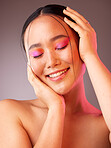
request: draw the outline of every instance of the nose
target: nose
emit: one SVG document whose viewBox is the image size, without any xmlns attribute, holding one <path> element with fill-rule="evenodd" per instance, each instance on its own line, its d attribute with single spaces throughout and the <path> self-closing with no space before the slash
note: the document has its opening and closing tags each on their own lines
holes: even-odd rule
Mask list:
<svg viewBox="0 0 111 148">
<path fill-rule="evenodd" d="M 48 68 L 52 68 L 56 67 L 56 66 L 61 64 L 61 61 L 59 56 L 53 51 L 48 51 L 47 53 L 46 66 Z"/>
</svg>

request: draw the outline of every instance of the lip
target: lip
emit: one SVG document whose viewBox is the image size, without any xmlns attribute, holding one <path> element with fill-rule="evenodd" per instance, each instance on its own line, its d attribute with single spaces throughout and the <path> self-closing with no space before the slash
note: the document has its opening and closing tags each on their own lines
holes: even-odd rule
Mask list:
<svg viewBox="0 0 111 148">
<path fill-rule="evenodd" d="M 55 74 L 59 72 L 63 71 L 70 68 L 70 67 L 66 68 L 63 68 L 65 69 L 55 71 L 48 74 L 46 76 L 53 74 Z"/>
<path fill-rule="evenodd" d="M 70 67 L 60 70 L 58 70 L 47 75 L 45 76 L 48 78 L 52 81 L 57 81 L 63 79 L 67 73 L 69 71 Z M 57 72 L 65 71 L 63 70 L 68 70 L 66 72 L 59 76 L 53 78 L 49 77 L 49 75 L 59 73 Z"/>
</svg>

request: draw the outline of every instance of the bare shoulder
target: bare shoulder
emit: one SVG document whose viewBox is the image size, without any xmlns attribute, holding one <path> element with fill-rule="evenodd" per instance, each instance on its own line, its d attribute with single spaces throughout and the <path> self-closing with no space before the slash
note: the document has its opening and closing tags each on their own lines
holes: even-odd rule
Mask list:
<svg viewBox="0 0 111 148">
<path fill-rule="evenodd" d="M 106 123 L 102 114 L 101 114 L 96 121 L 97 131 L 96 129 L 95 134 L 97 134 L 97 135 L 100 139 L 101 140 L 101 144 L 105 145 L 106 147 L 111 148 L 110 137 L 110 132 Z"/>
<path fill-rule="evenodd" d="M 0 147 L 5 148 L 7 148 L 7 144 L 8 146 L 8 148 L 22 148 L 30 148 L 33 146 L 37 139 L 40 133 L 42 126 L 45 121 L 47 113 L 47 110 L 39 100 L 40 99 L 30 100 L 26 100 L 22 101 L 18 100 L 6 99 L 7 100 L 0 101 Z M 9 139 L 11 139 L 10 141 L 9 143 Z M 3 135 L 5 136 L 2 136 Z"/>
<path fill-rule="evenodd" d="M 88 125 L 91 125 L 92 131 L 94 131 L 98 133 L 95 135 L 100 134 L 100 137 L 104 136 L 108 138 L 109 134 L 110 133 L 106 123 L 105 121 L 102 113 L 101 110 L 100 110 L 95 107 L 91 105 L 90 106 L 89 110 L 88 108 L 88 113 L 86 115 L 87 120 L 85 121 L 87 121 L 91 124 Z"/>
<path fill-rule="evenodd" d="M 19 117 L 19 112 L 21 109 L 23 105 L 22 106 L 20 101 L 19 101 L 8 99 L 0 101 L 0 147 L 5 148 L 12 148 L 16 147 L 17 148 L 22 147 L 20 148 L 24 147 L 31 148 L 31 143 L 26 132 L 23 128 L 21 121 Z"/>
<path fill-rule="evenodd" d="M 102 113 L 101 110 L 98 109 L 91 105 L 91 110 L 89 114 L 87 116 L 89 120 L 90 126 L 91 124 L 92 132 L 95 131 L 95 135 L 99 135 L 97 136 L 100 137 L 104 139 L 106 136 L 108 140 L 109 139 L 108 135 L 109 137 L 109 130 L 105 121 Z"/>
<path fill-rule="evenodd" d="M 94 135 L 95 140 L 98 139 L 97 143 L 99 148 L 99 144 L 104 147 L 105 147 L 105 146 L 109 148 L 110 147 L 111 147 L 110 141 L 109 138 L 110 132 L 105 121 L 103 116 L 101 112 L 100 114 L 96 114 L 92 116 L 91 123 L 91 135 Z"/>
<path fill-rule="evenodd" d="M 0 110 L 1 110 L 5 109 L 3 110 L 7 112 L 7 109 L 9 109 L 13 110 L 13 108 L 16 108 L 17 104 L 20 104 L 20 101 L 12 99 L 4 99 L 6 100 L 1 100 L 0 103 Z"/>
<path fill-rule="evenodd" d="M 43 108 L 42 103 L 41 105 L 38 99 L 35 100 L 37 101 L 33 100 L 18 100 L 10 99 L 6 99 L 1 101 L 0 102 L 0 110 L 1 116 L 5 113 L 11 115 L 9 116 L 14 116 L 12 115 L 20 117 L 22 115 L 27 112 L 32 113 L 36 107 L 36 110 L 40 108 L 42 109 Z M 8 119 L 8 116 L 7 117 Z"/>
<path fill-rule="evenodd" d="M 8 99 L 0 101 L 0 120 L 9 121 L 7 120 L 15 121 L 15 120 L 22 124 L 23 126 L 24 124 L 27 120 L 30 120 L 30 118 L 35 119 L 35 118 L 38 119 L 37 116 L 41 115 L 41 113 L 44 108 L 43 106 L 37 98 L 35 102 L 35 100 L 19 100 Z"/>
<path fill-rule="evenodd" d="M 14 119 L 20 118 L 19 114 L 20 116 L 20 112 L 21 113 L 25 111 L 27 107 L 30 107 L 29 103 L 27 102 L 29 101 L 25 101 L 25 104 L 24 101 L 15 100 L 11 99 L 6 99 L 1 101 L 0 102 L 0 115 L 3 120 L 3 118 L 8 119 L 9 117 L 9 119 L 14 117 Z M 5 116 L 6 115 L 8 116 Z"/>
<path fill-rule="evenodd" d="M 11 118 L 9 117 L 14 117 L 16 114 L 17 110 L 18 106 L 17 108 L 18 104 L 17 106 L 18 102 L 19 101 L 8 99 L 0 101 L 0 120 L 4 119 L 5 117 L 5 121 L 7 118 L 7 120 Z"/>
</svg>

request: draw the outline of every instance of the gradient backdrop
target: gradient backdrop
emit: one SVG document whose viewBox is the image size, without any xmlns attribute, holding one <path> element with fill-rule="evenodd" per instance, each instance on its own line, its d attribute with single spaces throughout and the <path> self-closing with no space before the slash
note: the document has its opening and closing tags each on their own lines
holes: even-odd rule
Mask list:
<svg viewBox="0 0 111 148">
<path fill-rule="evenodd" d="M 20 37 L 23 24 L 27 17 L 35 10 L 39 7 L 50 3 L 54 3 L 61 4 L 72 7 L 74 9 L 85 16 L 86 18 L 95 29 L 97 34 L 98 46 L 98 53 L 101 59 L 108 69 L 111 70 L 111 0 L 0 0 L 0 100 L 8 98 L 13 99 L 23 100 L 30 99 L 35 99 L 36 97 L 33 90 L 32 86 L 29 83 L 27 79 L 27 73 L 26 66 L 27 64 L 25 54 L 20 44 Z M 97 102 L 95 94 L 88 76 L 87 72 L 86 72 L 84 77 L 86 94 L 87 98 L 91 104 L 92 104 L 96 107 L 99 108 L 98 102 Z M 101 84 L 99 85 L 103 85 L 105 84 Z"/>
</svg>

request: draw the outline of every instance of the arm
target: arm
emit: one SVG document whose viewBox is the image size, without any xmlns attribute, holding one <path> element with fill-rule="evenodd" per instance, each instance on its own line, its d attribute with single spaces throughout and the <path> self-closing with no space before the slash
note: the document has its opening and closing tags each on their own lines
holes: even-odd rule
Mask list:
<svg viewBox="0 0 111 148">
<path fill-rule="evenodd" d="M 64 13 L 73 19 L 76 23 L 72 22 L 69 20 L 65 18 L 65 22 L 79 34 L 80 39 L 79 44 L 79 51 L 81 59 L 83 60 L 86 65 L 90 78 L 97 96 L 98 101 L 100 105 L 104 118 L 108 127 L 111 133 L 111 75 L 110 73 L 103 64 L 100 60 L 97 54 L 97 47 L 96 34 L 94 30 L 89 23 L 85 18 L 75 11 L 69 8 L 66 9 L 68 10 L 64 10 Z M 109 137 L 111 138 L 111 136 Z M 111 139 L 109 140 L 111 141 Z"/>
<path fill-rule="evenodd" d="M 40 134 L 38 139 L 34 147 L 35 148 L 45 148 L 43 147 L 52 148 L 61 148 L 62 143 L 62 139 L 64 123 L 65 109 L 65 105 L 63 97 L 57 94 L 50 88 L 46 85 L 40 80 L 37 77 L 33 72 L 29 65 L 28 70 L 28 78 L 34 89 L 37 97 L 48 107 L 48 112 L 47 117 Z M 39 93 L 40 92 L 42 93 Z"/>
<path fill-rule="evenodd" d="M 60 106 L 53 108 L 49 109 L 47 118 L 41 132 L 39 137 L 34 147 L 35 148 L 45 148 L 43 147 L 52 148 L 61 148 L 62 140 L 63 129 L 64 121 L 64 110 L 61 106 L 59 107 Z"/>
<path fill-rule="evenodd" d="M 26 132 L 22 126 L 22 125 L 18 117 L 17 110 L 16 104 L 11 100 L 2 100 L 4 101 L 0 101 L 0 148 L 32 148 L 32 147 L 29 137 Z"/>
<path fill-rule="evenodd" d="M 92 56 L 88 56 L 85 60 L 85 62 L 91 81 L 93 86 L 99 103 L 105 120 L 108 127 L 111 133 L 111 75 L 110 73 L 103 64 L 100 60 L 98 56 L 90 55 Z"/>
<path fill-rule="evenodd" d="M 63 129 L 65 112 L 65 105 L 63 97 L 62 97 L 57 94 L 51 89 L 38 79 L 34 74 L 31 69 L 30 67 L 28 70 L 28 76 L 29 80 L 34 88 L 36 94 L 41 100 L 48 108 L 48 113 L 47 118 L 44 124 L 39 137 L 34 147 L 35 148 L 45 148 L 43 147 L 52 148 L 61 148 L 62 140 Z M 29 137 L 26 130 L 24 128 L 20 119 L 19 118 L 19 110 L 22 109 L 17 107 L 18 105 L 12 100 L 2 100 L 4 101 L 0 101 L 0 147 L 3 148 L 32 148 L 32 145 Z"/>
<path fill-rule="evenodd" d="M 24 128 L 20 119 L 19 118 L 19 110 L 21 110 L 15 101 L 11 100 L 2 100 L 4 101 L 0 101 L 0 147 L 3 148 L 32 148 L 32 145 L 29 137 L 26 130 Z M 64 114 L 65 114 L 64 110 L 65 108 L 63 104 L 57 101 L 57 103 L 56 103 L 50 107 L 48 113 L 47 118 L 44 125 L 42 129 L 39 137 L 34 147 L 35 148 L 44 148 L 45 146 L 48 148 L 61 148 L 62 141 L 62 137 L 64 120 Z"/>
</svg>

